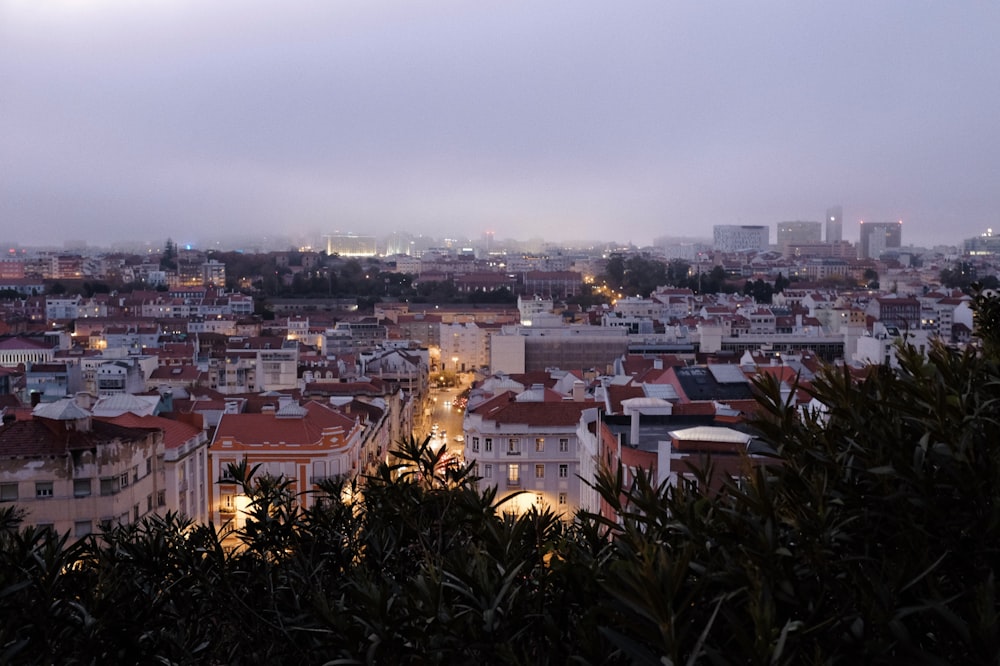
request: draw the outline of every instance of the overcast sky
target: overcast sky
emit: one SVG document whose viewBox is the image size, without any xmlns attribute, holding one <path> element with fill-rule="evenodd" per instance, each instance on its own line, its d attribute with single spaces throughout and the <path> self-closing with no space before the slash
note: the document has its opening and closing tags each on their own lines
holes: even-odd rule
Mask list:
<svg viewBox="0 0 1000 666">
<path fill-rule="evenodd" d="M 498 238 L 603 239 L 646 244 L 663 235 L 710 236 L 713 224 L 768 224 L 791 220 L 821 220 L 828 205 L 843 205 L 846 240 L 857 240 L 857 221 L 904 221 L 904 244 L 956 243 L 1000 223 L 1000 3 L 991 1 L 843 0 L 824 2 L 513 0 L 0 0 L 0 242 L 54 243 L 66 238 L 104 241 L 167 238 L 195 245 L 223 235 L 409 232 L 475 238 L 489 228 Z"/>
</svg>

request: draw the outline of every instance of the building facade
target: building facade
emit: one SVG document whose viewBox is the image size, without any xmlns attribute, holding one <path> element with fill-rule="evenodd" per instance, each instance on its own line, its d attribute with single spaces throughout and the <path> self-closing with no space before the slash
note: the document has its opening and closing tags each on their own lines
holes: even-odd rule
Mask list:
<svg viewBox="0 0 1000 666">
<path fill-rule="evenodd" d="M 876 259 L 888 249 L 901 247 L 901 241 L 902 221 L 896 222 L 860 222 L 858 259 Z"/>
<path fill-rule="evenodd" d="M 713 246 L 715 250 L 727 253 L 732 253 L 746 251 L 763 251 L 769 248 L 769 227 L 761 225 L 714 225 L 713 230 Z"/>
</svg>

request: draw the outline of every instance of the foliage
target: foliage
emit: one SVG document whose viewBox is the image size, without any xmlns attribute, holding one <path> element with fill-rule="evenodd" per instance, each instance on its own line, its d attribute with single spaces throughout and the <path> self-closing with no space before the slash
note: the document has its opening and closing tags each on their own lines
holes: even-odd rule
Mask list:
<svg viewBox="0 0 1000 666">
<path fill-rule="evenodd" d="M 753 281 L 747 280 L 743 289 L 743 294 L 749 296 L 753 297 L 755 302 L 759 304 L 771 304 L 774 291 L 773 285 L 760 279 Z"/>
<path fill-rule="evenodd" d="M 982 342 L 984 354 L 989 358 L 1000 361 L 1000 294 L 995 287 L 986 287 L 981 283 L 974 283 L 971 286 L 973 293 L 974 324 L 976 337 Z"/>
<path fill-rule="evenodd" d="M 175 243 L 168 237 L 160 257 L 159 266 L 164 270 L 177 270 L 177 249 Z"/>
<path fill-rule="evenodd" d="M 997 577 L 1000 558 L 1000 369 L 996 358 L 934 346 L 927 358 L 902 347 L 899 370 L 873 366 L 861 381 L 842 368 L 828 368 L 808 389 L 824 408 L 803 413 L 791 405 L 775 380 L 759 381 L 759 438 L 774 452 L 743 479 L 709 484 L 711 469 L 701 470 L 693 483 L 668 484 L 641 470 L 626 485 L 622 469 L 602 469 L 592 484 L 611 511 L 605 515 L 581 512 L 568 522 L 540 506 L 515 517 L 495 488 L 477 490 L 473 464 L 451 462 L 426 439 L 400 442 L 389 460 L 365 479 L 326 481 L 308 503 L 287 479 L 269 477 L 243 463 L 230 469 L 249 501 L 244 522 L 217 530 L 171 514 L 112 529 L 70 545 L 66 537 L 19 524 L 20 517 L 11 506 L 0 510 L 0 658 L 3 663 L 359 663 L 608 664 L 996 663 L 1000 656 Z"/>
</svg>

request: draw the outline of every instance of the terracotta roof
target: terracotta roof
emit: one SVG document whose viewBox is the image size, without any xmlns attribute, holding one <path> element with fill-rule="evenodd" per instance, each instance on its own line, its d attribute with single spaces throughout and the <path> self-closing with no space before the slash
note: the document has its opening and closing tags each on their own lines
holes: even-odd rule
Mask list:
<svg viewBox="0 0 1000 666">
<path fill-rule="evenodd" d="M 147 430 L 159 430 L 163 432 L 164 445 L 168 449 L 174 449 L 178 448 L 200 433 L 199 429 L 187 423 L 157 416 L 137 416 L 131 413 L 126 413 L 117 417 L 94 417 L 98 420 L 129 428 Z"/>
<path fill-rule="evenodd" d="M 0 350 L 45 350 L 54 349 L 53 345 L 38 341 L 32 338 L 17 336 L 0 338 Z"/>
<path fill-rule="evenodd" d="M 532 426 L 575 426 L 580 420 L 581 411 L 595 406 L 593 402 L 585 402 L 565 401 L 563 402 L 518 402 L 496 403 L 492 408 L 485 411 L 477 408 L 477 413 L 481 413 L 484 420 L 508 424 L 524 424 Z"/>
<path fill-rule="evenodd" d="M 341 413 L 317 402 L 311 401 L 305 404 L 306 415 L 298 418 L 280 418 L 274 413 L 248 414 L 224 414 L 221 419 L 217 428 L 213 445 L 224 439 L 231 439 L 242 444 L 261 443 L 266 442 L 305 445 L 318 445 L 322 439 L 324 430 L 339 428 L 344 431 L 345 437 L 355 426 L 355 421 Z"/>
<path fill-rule="evenodd" d="M 57 424 L 45 419 L 35 418 L 28 420 L 18 420 L 0 428 L 0 456 L 8 457 L 19 456 L 61 456 L 72 450 L 90 449 L 117 439 L 132 441 L 140 440 L 146 436 L 145 431 L 97 421 L 92 421 L 91 431 L 67 430 L 59 428 Z"/>
<path fill-rule="evenodd" d="M 161 366 L 156 368 L 150 375 L 150 380 L 196 381 L 199 377 L 201 372 L 195 365 L 183 365 L 181 366 Z"/>
<path fill-rule="evenodd" d="M 607 387 L 607 392 L 611 410 L 614 413 L 622 413 L 622 401 L 633 398 L 643 397 L 646 393 L 640 384 L 631 384 L 619 385 L 612 384 Z"/>
</svg>

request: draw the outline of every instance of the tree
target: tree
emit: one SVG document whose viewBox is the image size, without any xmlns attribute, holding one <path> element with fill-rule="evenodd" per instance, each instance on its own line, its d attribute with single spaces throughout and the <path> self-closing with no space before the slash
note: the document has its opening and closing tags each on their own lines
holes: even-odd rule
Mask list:
<svg viewBox="0 0 1000 666">
<path fill-rule="evenodd" d="M 166 241 L 163 251 L 160 258 L 160 267 L 164 270 L 177 270 L 177 249 L 172 239 L 168 238 Z"/>
<path fill-rule="evenodd" d="M 782 293 L 790 284 L 788 279 L 780 272 L 779 273 L 775 280 L 773 289 L 773 293 Z"/>
</svg>

